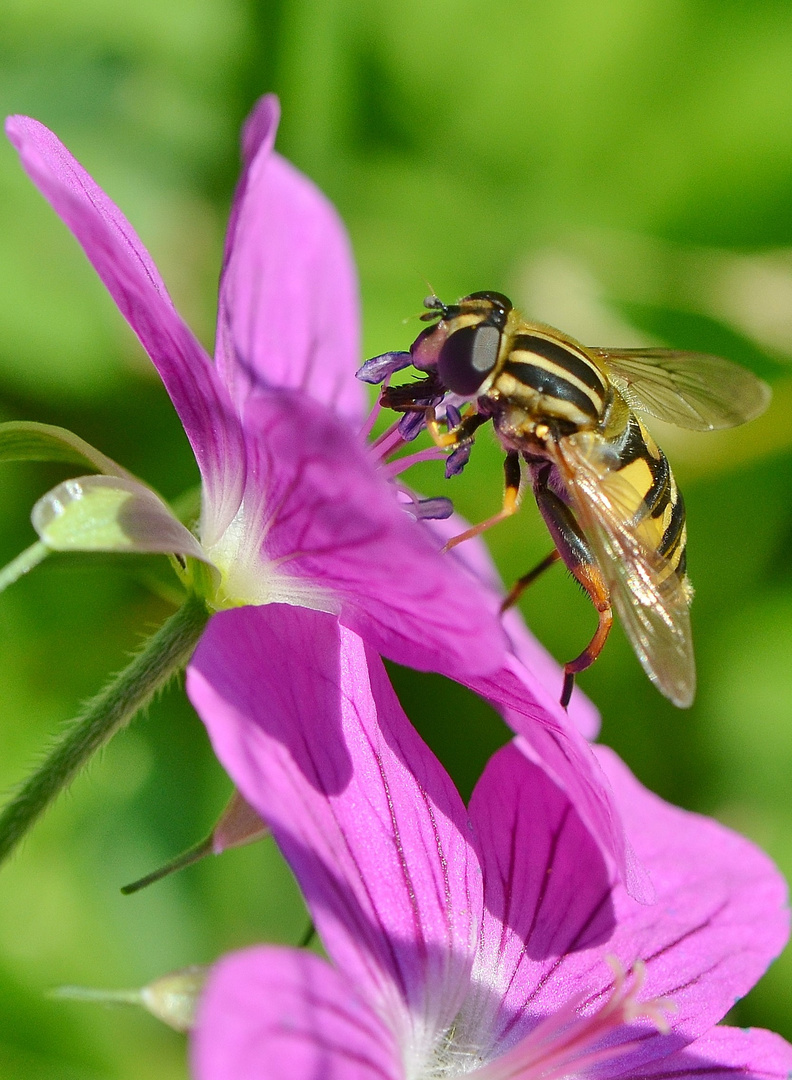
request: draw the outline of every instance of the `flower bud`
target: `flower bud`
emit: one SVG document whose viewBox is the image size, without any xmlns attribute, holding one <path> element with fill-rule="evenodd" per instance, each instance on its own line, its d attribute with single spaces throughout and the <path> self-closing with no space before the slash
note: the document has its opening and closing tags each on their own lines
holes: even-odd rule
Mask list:
<svg viewBox="0 0 792 1080">
<path fill-rule="evenodd" d="M 246 801 L 236 789 L 211 833 L 213 854 L 219 854 L 225 850 L 254 842 L 268 835 L 269 829 L 257 813 Z"/>
<path fill-rule="evenodd" d="M 176 1030 L 186 1032 L 193 1027 L 198 1000 L 209 972 L 209 967 L 195 965 L 163 976 L 149 984 L 140 991 L 140 1004 L 154 1016 Z"/>
<path fill-rule="evenodd" d="M 49 996 L 57 999 L 79 1001 L 107 1005 L 135 1005 L 145 1009 L 158 1019 L 178 1031 L 187 1032 L 193 1025 L 198 1001 L 210 969 L 205 966 L 194 965 L 165 975 L 139 989 L 105 990 L 74 986 L 65 986 L 54 989 Z"/>
</svg>

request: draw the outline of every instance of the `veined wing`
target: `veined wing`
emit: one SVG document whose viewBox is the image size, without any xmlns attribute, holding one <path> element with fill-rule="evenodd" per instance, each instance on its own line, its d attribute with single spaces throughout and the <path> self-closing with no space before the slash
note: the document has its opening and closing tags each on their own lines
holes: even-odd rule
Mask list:
<svg viewBox="0 0 792 1080">
<path fill-rule="evenodd" d="M 695 694 L 695 670 L 689 614 L 690 589 L 676 572 L 675 565 L 657 551 L 663 522 L 643 513 L 642 494 L 620 472 L 604 440 L 594 432 L 580 432 L 560 440 L 556 445 L 556 463 L 570 496 L 572 507 L 593 551 L 611 593 L 611 599 L 642 666 L 653 683 L 678 707 L 689 707 Z"/>
<path fill-rule="evenodd" d="M 632 408 L 690 430 L 712 430 L 736 426 L 760 415 L 768 407 L 771 397 L 770 387 L 748 370 L 730 361 L 706 354 L 664 349 L 625 349 L 596 348 L 587 350 L 605 369 L 610 379 Z"/>
</svg>

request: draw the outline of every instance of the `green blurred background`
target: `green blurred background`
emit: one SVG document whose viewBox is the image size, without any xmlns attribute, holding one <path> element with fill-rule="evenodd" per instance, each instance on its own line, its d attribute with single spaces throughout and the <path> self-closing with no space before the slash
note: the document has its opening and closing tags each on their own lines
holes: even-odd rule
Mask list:
<svg viewBox="0 0 792 1080">
<path fill-rule="evenodd" d="M 716 815 L 759 841 L 792 875 L 792 501 L 792 12 L 786 0 L 576 0 L 371 4 L 346 0 L 173 0 L 122 5 L 102 0 L 5 0 L 0 11 L 0 107 L 32 114 L 54 128 L 129 216 L 159 263 L 179 307 L 208 345 L 212 340 L 216 281 L 225 219 L 237 169 L 237 128 L 258 93 L 277 90 L 285 112 L 278 146 L 329 193 L 347 221 L 361 269 L 365 355 L 408 345 L 428 282 L 444 298 L 483 288 L 504 290 L 530 314 L 595 344 L 659 344 L 721 352 L 773 380 L 772 411 L 746 429 L 717 436 L 658 431 L 687 497 L 700 691 L 694 708 L 681 713 L 651 689 L 619 629 L 581 684 L 603 710 L 603 738 L 620 751 L 645 784 L 682 805 Z M 0 1079 L 184 1078 L 184 1040 L 144 1014 L 47 1000 L 46 988 L 65 983 L 112 987 L 140 985 L 162 973 L 262 939 L 296 943 L 307 925 L 294 884 L 269 841 L 203 863 L 134 897 L 123 898 L 117 889 L 192 843 L 210 827 L 230 790 L 177 686 L 111 746 L 44 820 L 0 877 Z M 10 147 L 0 148 L 0 419 L 30 418 L 69 426 L 172 498 L 197 480 L 188 445 L 153 371 L 76 245 L 24 176 Z M 51 561 L 0 597 L 0 784 L 8 788 L 31 766 L 51 735 L 172 609 L 156 591 L 159 561 L 63 558 Z M 468 794 L 487 756 L 507 735 L 483 704 L 438 679 L 393 671 L 405 707 Z M 561 570 L 555 568 L 522 602 L 529 623 L 560 660 L 577 654 L 593 628 L 593 613 Z M 31 502 L 67 473 L 58 468 L 4 466 L 0 503 L 0 564 L 32 542 Z M 445 487 L 439 464 L 422 468 L 415 481 L 426 492 L 452 494 L 460 511 L 477 520 L 500 505 L 500 454 L 486 432 L 466 473 Z M 771 1026 L 792 1038 L 792 954 L 788 952 L 733 1016 L 737 1023 Z M 533 505 L 490 535 L 503 577 L 510 581 L 548 551 L 548 541 Z"/>
</svg>

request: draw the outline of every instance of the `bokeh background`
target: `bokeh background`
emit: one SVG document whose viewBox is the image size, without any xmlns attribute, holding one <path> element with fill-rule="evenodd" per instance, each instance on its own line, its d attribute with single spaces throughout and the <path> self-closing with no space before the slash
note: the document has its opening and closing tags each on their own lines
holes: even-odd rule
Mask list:
<svg viewBox="0 0 792 1080">
<path fill-rule="evenodd" d="M 428 282 L 444 298 L 487 287 L 505 291 L 528 312 L 593 344 L 661 344 L 716 352 L 742 362 L 774 382 L 772 411 L 745 429 L 719 435 L 657 432 L 687 497 L 700 691 L 693 709 L 679 712 L 651 689 L 618 628 L 598 664 L 579 681 L 603 711 L 603 734 L 649 786 L 682 805 L 716 815 L 760 842 L 792 875 L 792 214 L 792 12 L 786 0 L 493 0 L 426 0 L 379 6 L 355 0 L 69 0 L 5 0 L 0 8 L 0 107 L 33 114 L 56 130 L 128 215 L 154 254 L 181 310 L 207 344 L 211 343 L 222 232 L 237 169 L 237 131 L 256 95 L 273 88 L 285 109 L 278 147 L 331 194 L 349 226 L 361 270 L 365 355 L 408 345 Z M 138 986 L 164 972 L 258 940 L 297 943 L 308 921 L 289 874 L 269 841 L 203 863 L 132 898 L 118 889 L 206 833 L 230 791 L 180 687 L 174 687 L 102 756 L 38 827 L 0 877 L 0 1078 L 11 1080 L 185 1078 L 184 1040 L 143 1013 L 49 1000 L 44 992 L 55 985 Z M 172 498 L 192 485 L 197 475 L 185 438 L 152 369 L 71 237 L 28 182 L 8 146 L 0 148 L 0 419 L 40 419 L 73 429 Z M 172 609 L 160 560 L 54 558 L 0 597 L 0 784 L 6 789 L 24 775 L 54 732 Z M 394 678 L 407 710 L 468 794 L 484 762 L 508 733 L 484 705 L 443 680 L 395 670 Z M 527 620 L 560 660 L 577 654 L 593 627 L 593 613 L 558 567 L 522 601 Z M 422 468 L 415 481 L 427 493 L 451 493 L 460 511 L 477 520 L 500 505 L 500 454 L 486 431 L 465 474 L 446 486 L 438 464 Z M 4 465 L 0 490 L 0 564 L 33 541 L 29 507 L 65 470 Z M 792 954 L 787 953 L 733 1014 L 738 1023 L 771 1026 L 792 1038 Z M 507 581 L 525 571 L 549 549 L 536 508 L 491 533 L 491 547 Z"/>
</svg>

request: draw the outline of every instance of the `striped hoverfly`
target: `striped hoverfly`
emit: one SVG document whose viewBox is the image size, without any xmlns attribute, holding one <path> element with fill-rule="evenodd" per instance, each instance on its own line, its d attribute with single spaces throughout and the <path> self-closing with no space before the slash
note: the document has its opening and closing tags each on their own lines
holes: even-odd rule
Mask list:
<svg viewBox="0 0 792 1080">
<path fill-rule="evenodd" d="M 746 369 L 715 356 L 660 348 L 626 349 L 585 347 L 559 330 L 524 319 L 506 296 L 496 292 L 475 292 L 448 306 L 432 295 L 425 300 L 422 320 L 430 323 L 406 353 L 373 358 L 359 373 L 365 381 L 382 382 L 385 359 L 390 358 L 388 373 L 411 364 L 425 376 L 408 385 L 384 386 L 380 399 L 383 406 L 416 416 L 411 435 L 425 425 L 436 445 L 452 450 L 445 475 L 460 471 L 468 459 L 476 430 L 490 420 L 505 453 L 505 495 L 500 512 L 450 540 L 447 548 L 469 539 L 514 513 L 520 502 L 522 467 L 555 547 L 539 565 L 519 579 L 503 604 L 504 611 L 546 569 L 560 558 L 588 595 L 598 614 L 598 625 L 586 649 L 566 665 L 561 704 L 568 705 L 576 674 L 588 668 L 601 652 L 612 625 L 614 607 L 647 676 L 678 707 L 689 707 L 695 694 L 695 670 L 689 614 L 692 591 L 686 571 L 686 526 L 684 502 L 667 460 L 637 414 L 643 413 L 691 430 L 705 431 L 736 426 L 761 414 L 770 402 L 770 388 Z M 442 402 L 445 410 L 442 428 L 435 411 Z"/>
</svg>

